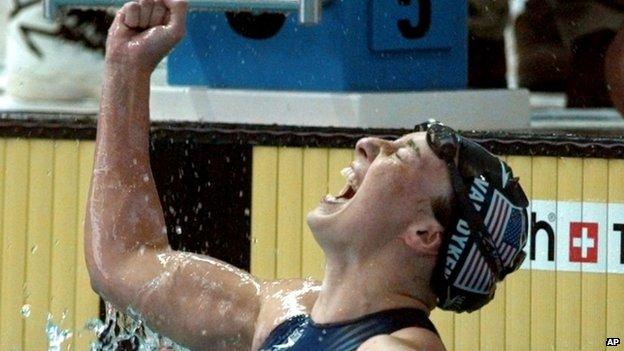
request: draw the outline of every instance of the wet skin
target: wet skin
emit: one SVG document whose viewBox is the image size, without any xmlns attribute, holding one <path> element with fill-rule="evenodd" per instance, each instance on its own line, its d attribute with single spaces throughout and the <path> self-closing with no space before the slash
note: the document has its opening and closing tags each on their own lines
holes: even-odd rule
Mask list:
<svg viewBox="0 0 624 351">
<path fill-rule="evenodd" d="M 442 229 L 431 213 L 431 197 L 450 194 L 450 185 L 444 164 L 433 155 L 422 134 L 409 134 L 395 141 L 367 138 L 360 140 L 355 148 L 356 160 L 353 164 L 349 184 L 357 189 L 351 199 L 326 198 L 308 217 L 308 223 L 327 257 L 326 274 L 322 283 L 309 280 L 264 281 L 214 258 L 171 250 L 168 244 L 163 214 L 149 164 L 149 103 L 150 75 L 156 65 L 185 34 L 186 3 L 178 0 L 143 0 L 123 6 L 108 33 L 106 69 L 96 143 L 96 153 L 85 224 L 85 245 L 87 264 L 94 290 L 121 309 L 132 307 L 156 330 L 194 350 L 257 350 L 273 328 L 294 314 L 309 313 L 317 323 L 335 322 L 394 307 L 413 307 L 429 310 L 436 302 L 429 288 L 429 279 L 440 242 Z M 432 332 L 420 328 L 408 328 L 389 335 L 371 338 L 359 350 L 440 350 L 444 347 Z"/>
</svg>

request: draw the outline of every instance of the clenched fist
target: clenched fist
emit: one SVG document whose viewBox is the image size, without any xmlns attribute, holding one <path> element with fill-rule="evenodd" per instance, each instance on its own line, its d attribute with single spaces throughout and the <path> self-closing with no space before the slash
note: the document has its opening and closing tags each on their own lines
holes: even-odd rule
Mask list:
<svg viewBox="0 0 624 351">
<path fill-rule="evenodd" d="M 140 1 L 126 3 L 118 12 L 114 21 L 109 31 L 106 48 L 106 62 L 110 65 L 123 65 L 140 71 L 151 72 L 157 65 L 183 37 L 186 31 L 186 24 L 187 4 L 186 0 L 138 0 Z"/>
</svg>

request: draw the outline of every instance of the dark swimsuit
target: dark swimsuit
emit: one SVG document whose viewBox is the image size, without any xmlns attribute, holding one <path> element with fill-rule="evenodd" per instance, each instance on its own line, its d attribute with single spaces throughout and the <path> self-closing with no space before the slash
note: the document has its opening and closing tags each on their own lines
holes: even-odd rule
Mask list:
<svg viewBox="0 0 624 351">
<path fill-rule="evenodd" d="M 411 308 L 403 308 L 382 311 L 366 315 L 356 319 L 344 322 L 325 324 L 316 324 L 308 315 L 300 315 L 289 318 L 274 329 L 261 347 L 259 351 L 277 351 L 281 350 L 296 351 L 354 351 L 366 340 L 376 335 L 389 334 L 408 327 L 419 327 L 428 329 L 438 335 L 437 330 L 424 311 Z"/>
</svg>

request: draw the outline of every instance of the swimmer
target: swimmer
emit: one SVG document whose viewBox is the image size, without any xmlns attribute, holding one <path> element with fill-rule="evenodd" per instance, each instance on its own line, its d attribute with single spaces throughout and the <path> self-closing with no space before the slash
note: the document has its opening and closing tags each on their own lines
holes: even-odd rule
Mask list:
<svg viewBox="0 0 624 351">
<path fill-rule="evenodd" d="M 106 53 L 106 67 L 96 141 L 96 153 L 85 224 L 85 247 L 88 270 L 94 290 L 121 310 L 132 309 L 156 331 L 193 350 L 311 350 L 354 351 L 445 350 L 443 344 L 428 314 L 436 307 L 459 312 L 476 310 L 493 299 L 496 283 L 521 265 L 527 230 L 526 198 L 510 168 L 478 145 L 457 135 L 452 129 L 436 123 L 424 124 L 415 131 L 392 141 L 371 137 L 360 139 L 355 147 L 355 161 L 344 170 L 346 185 L 339 194 L 326 196 L 308 215 L 307 222 L 327 259 L 323 282 L 301 279 L 266 281 L 211 257 L 171 250 L 168 242 L 164 218 L 149 162 L 149 107 L 150 75 L 158 63 L 185 35 L 186 2 L 178 0 L 142 0 L 123 5 L 110 28 Z"/>
</svg>

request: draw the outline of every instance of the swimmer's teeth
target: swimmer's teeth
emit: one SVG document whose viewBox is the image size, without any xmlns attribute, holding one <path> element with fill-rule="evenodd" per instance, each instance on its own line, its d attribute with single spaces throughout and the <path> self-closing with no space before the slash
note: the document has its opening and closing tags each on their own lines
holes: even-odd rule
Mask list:
<svg viewBox="0 0 624 351">
<path fill-rule="evenodd" d="M 347 167 L 343 169 L 340 172 L 347 182 L 352 188 L 356 192 L 358 188 L 359 187 L 356 181 L 356 177 L 355 173 L 351 167 Z"/>
<path fill-rule="evenodd" d="M 348 179 L 351 174 L 353 174 L 353 170 L 349 167 L 345 167 L 347 168 L 343 168 L 340 172 L 342 176 L 346 179 Z"/>
<path fill-rule="evenodd" d="M 356 192 L 357 191 L 359 186 L 356 181 L 356 178 L 355 173 L 352 172 L 349 177 L 348 180 L 348 182 L 351 186 L 354 192 Z"/>
</svg>

